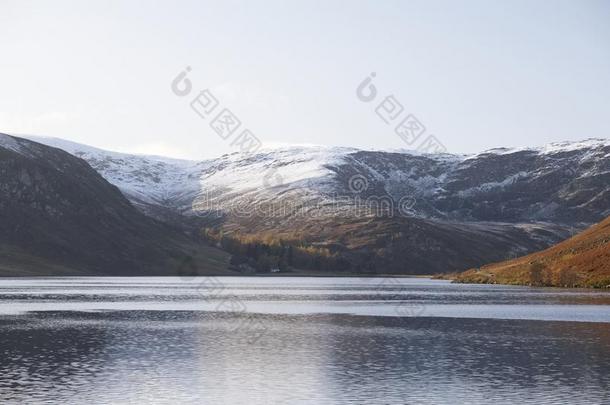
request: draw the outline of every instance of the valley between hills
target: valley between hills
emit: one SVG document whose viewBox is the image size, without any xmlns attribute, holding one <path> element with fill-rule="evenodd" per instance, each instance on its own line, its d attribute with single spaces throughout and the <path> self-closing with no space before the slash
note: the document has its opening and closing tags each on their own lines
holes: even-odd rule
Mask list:
<svg viewBox="0 0 610 405">
<path fill-rule="evenodd" d="M 202 162 L 112 152 L 55 138 L 0 136 L 1 219 L 0 244 L 2 275 L 234 275 L 246 274 L 383 275 L 418 275 L 465 271 L 456 281 L 598 287 L 607 286 L 608 239 L 607 218 L 610 213 L 610 141 L 601 138 L 521 149 L 499 148 L 471 155 L 423 154 L 411 151 L 366 151 L 349 148 L 302 146 L 267 149 L 251 154 L 234 153 Z"/>
</svg>

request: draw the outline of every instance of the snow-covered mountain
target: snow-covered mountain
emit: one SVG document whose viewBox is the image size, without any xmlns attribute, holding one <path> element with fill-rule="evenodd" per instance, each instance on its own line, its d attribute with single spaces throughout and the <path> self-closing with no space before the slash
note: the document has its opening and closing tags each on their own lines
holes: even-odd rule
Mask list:
<svg viewBox="0 0 610 405">
<path fill-rule="evenodd" d="M 246 200 L 252 203 L 296 196 L 310 200 L 331 202 L 356 196 L 363 200 L 369 197 L 390 198 L 397 202 L 404 196 L 413 197 L 412 214 L 418 217 L 474 221 L 555 221 L 568 223 L 579 222 L 593 223 L 610 214 L 609 194 L 610 174 L 610 140 L 592 139 L 580 142 L 555 143 L 536 148 L 511 149 L 499 148 L 472 155 L 425 155 L 402 152 L 363 151 L 352 148 L 313 146 L 286 147 L 263 150 L 255 154 L 233 153 L 214 159 L 199 162 L 154 156 L 134 155 L 107 151 L 55 138 L 27 137 L 32 140 L 62 149 L 85 160 L 138 206 L 154 205 L 168 208 L 187 215 L 212 208 L 220 210 Z"/>
<path fill-rule="evenodd" d="M 375 250 L 417 264 L 415 272 L 446 271 L 448 266 L 459 269 L 544 248 L 566 237 L 571 233 L 610 215 L 610 141 L 605 139 L 555 143 L 540 147 L 516 149 L 499 148 L 471 155 L 428 155 L 411 152 L 364 151 L 351 148 L 300 146 L 265 149 L 253 154 L 235 153 L 200 162 L 111 152 L 54 138 L 27 137 L 35 141 L 62 149 L 85 160 L 145 213 L 167 221 L 221 218 L 214 225 L 241 233 L 282 235 L 297 233 L 315 243 L 331 245 L 337 248 Z M 431 260 L 431 252 L 444 251 L 446 260 Z M 404 242 L 400 247 L 390 245 L 397 237 Z M 462 258 L 469 249 L 473 252 L 469 259 Z M 397 250 L 411 249 L 409 256 Z"/>
</svg>

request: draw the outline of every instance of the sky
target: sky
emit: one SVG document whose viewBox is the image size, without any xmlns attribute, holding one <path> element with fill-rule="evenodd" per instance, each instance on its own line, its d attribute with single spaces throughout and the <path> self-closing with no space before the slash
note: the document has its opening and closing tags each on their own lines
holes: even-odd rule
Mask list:
<svg viewBox="0 0 610 405">
<path fill-rule="evenodd" d="M 266 147 L 281 144 L 316 144 L 373 149 L 416 149 L 423 139 L 432 134 L 451 153 L 470 153 L 501 146 L 513 147 L 536 146 L 555 141 L 610 138 L 610 0 L 417 1 L 262 0 L 258 1 L 0 1 L 0 132 L 52 136 L 118 151 L 196 159 L 209 158 L 236 151 L 234 140 L 246 128 Z M 397 123 L 410 114 L 426 129 L 422 136 L 408 143 L 394 132 Z M 233 134 L 217 134 L 210 126 L 217 114 L 226 107 L 242 124 Z M 205 90 L 219 102 L 210 115 L 198 115 L 190 105 Z M 172 89 L 172 81 L 189 66 L 190 93 L 179 97 Z M 372 72 L 376 98 L 368 103 L 357 96 L 357 88 Z M 402 105 L 383 117 L 389 96 Z"/>
</svg>

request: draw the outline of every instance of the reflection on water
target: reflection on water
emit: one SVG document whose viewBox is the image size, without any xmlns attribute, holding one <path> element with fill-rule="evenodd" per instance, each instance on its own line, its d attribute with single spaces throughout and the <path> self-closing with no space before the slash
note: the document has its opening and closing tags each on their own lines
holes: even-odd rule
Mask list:
<svg viewBox="0 0 610 405">
<path fill-rule="evenodd" d="M 75 302 L 87 302 L 82 291 L 87 290 L 81 279 L 70 293 L 62 280 L 62 292 L 55 291 L 50 282 L 17 286 L 1 282 L 0 295 L 6 313 L 0 317 L 0 403 L 87 403 L 308 404 L 485 404 L 544 403 L 595 404 L 610 403 L 610 321 L 581 322 L 476 318 L 465 319 L 436 316 L 380 316 L 328 313 L 215 312 L 196 310 L 145 310 L 130 308 L 113 311 L 54 311 L 53 307 L 79 295 Z M 261 294 L 276 305 L 314 300 L 321 308 L 320 295 L 325 295 L 332 281 L 302 281 L 270 280 L 266 282 L 277 286 L 275 293 L 242 291 L 248 307 Z M 604 306 L 595 297 L 605 301 L 606 296 L 595 293 L 584 299 L 588 292 L 563 296 L 565 307 L 557 300 L 562 291 L 496 287 L 482 290 L 489 294 L 552 294 L 546 298 L 536 296 L 530 304 L 522 298 L 520 305 L 553 305 L 557 308 Z M 401 297 L 388 293 L 388 300 L 404 300 L 405 296 L 422 297 L 424 289 L 447 305 L 484 305 L 483 297 L 476 295 L 479 287 L 463 288 L 459 304 L 447 303 L 455 299 L 455 286 L 421 281 L 406 282 Z M 141 295 L 142 291 L 106 281 L 105 288 L 95 281 L 89 287 L 96 290 L 93 301 L 101 306 L 119 296 L 122 303 L 129 303 L 129 294 Z M 157 301 L 173 304 L 189 300 L 183 286 L 167 287 L 176 294 L 173 299 L 157 282 L 141 288 L 156 290 Z M 333 287 L 333 296 L 338 288 L 350 296 L 351 306 L 358 305 L 358 296 L 384 301 L 379 296 L 371 297 L 361 279 L 350 287 Z M 42 312 L 22 312 L 28 302 L 38 305 L 46 301 L 49 310 Z M 8 311 L 9 305 L 18 306 L 20 311 Z M 104 289 L 119 289 L 104 296 Z M 255 287 L 266 291 L 264 281 Z M 448 293 L 443 302 L 442 289 Z M 477 298 L 464 299 L 471 293 Z"/>
</svg>

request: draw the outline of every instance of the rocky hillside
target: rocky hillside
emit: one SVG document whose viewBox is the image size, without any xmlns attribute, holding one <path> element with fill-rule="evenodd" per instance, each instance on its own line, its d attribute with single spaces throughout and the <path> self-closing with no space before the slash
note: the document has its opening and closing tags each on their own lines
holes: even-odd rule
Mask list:
<svg viewBox="0 0 610 405">
<path fill-rule="evenodd" d="M 227 256 L 214 248 L 202 248 L 178 230 L 147 217 L 133 207 L 117 188 L 109 183 L 84 161 L 61 150 L 23 139 L 0 134 L 0 246 L 0 275 L 91 274 L 142 275 L 176 274 L 184 262 L 197 263 L 203 271 L 219 272 L 226 268 Z"/>
<path fill-rule="evenodd" d="M 610 288 L 610 216 L 603 221 L 591 227 L 579 234 L 546 250 L 508 261 L 487 265 L 477 269 L 471 269 L 457 276 L 456 281 L 470 283 L 490 283 L 569 287 L 593 287 Z"/>
<path fill-rule="evenodd" d="M 114 184 L 144 213 L 173 224 L 191 224 L 259 238 L 280 237 L 328 249 L 353 263 L 351 270 L 371 270 L 371 263 L 377 263 L 371 271 L 407 273 L 431 273 L 458 270 L 518 256 L 548 247 L 610 214 L 610 141 L 597 139 L 571 143 L 557 143 L 538 148 L 516 149 L 496 149 L 473 155 L 424 155 L 409 151 L 391 152 L 308 146 L 269 149 L 250 154 L 235 153 L 200 162 L 115 153 L 52 138 L 35 138 L 40 141 L 63 149 L 84 159 L 110 182 Z"/>
</svg>

